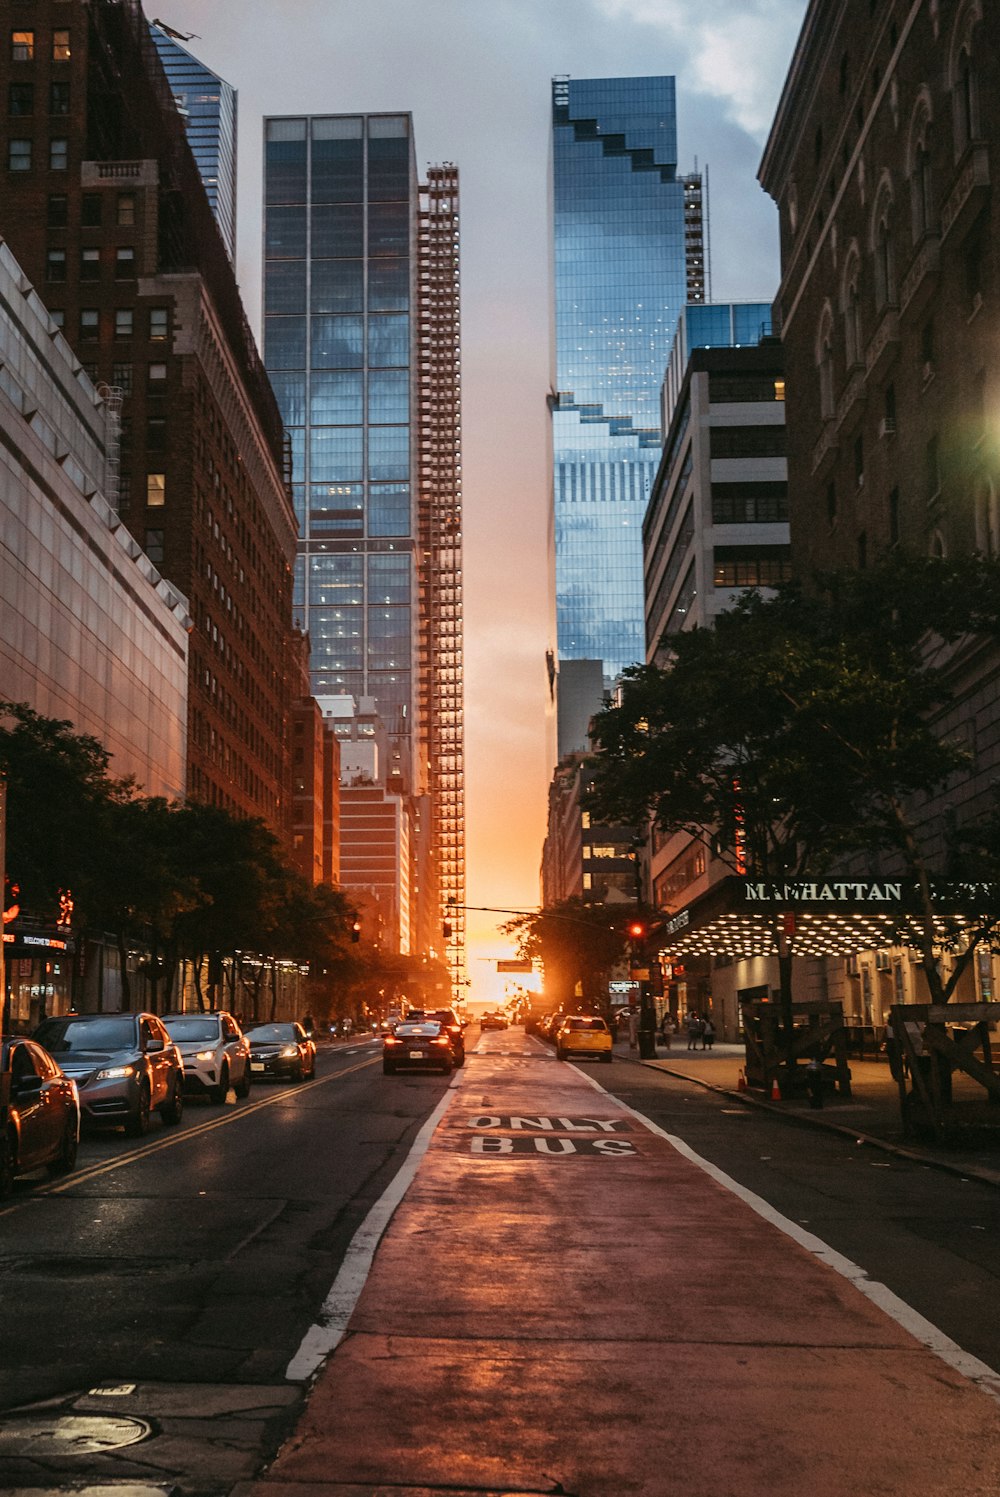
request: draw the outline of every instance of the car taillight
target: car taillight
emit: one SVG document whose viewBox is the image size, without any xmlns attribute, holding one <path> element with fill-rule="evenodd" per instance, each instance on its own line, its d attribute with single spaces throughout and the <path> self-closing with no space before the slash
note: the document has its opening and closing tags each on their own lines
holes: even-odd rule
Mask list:
<svg viewBox="0 0 1000 1497">
<path fill-rule="evenodd" d="M 441 1036 L 432 1038 L 431 1043 L 435 1045 L 447 1045 L 451 1044 L 448 1038 L 444 1036 Z"/>
<path fill-rule="evenodd" d="M 385 1036 L 384 1041 L 384 1046 L 390 1046 L 399 1045 L 401 1042 L 396 1036 Z"/>
</svg>

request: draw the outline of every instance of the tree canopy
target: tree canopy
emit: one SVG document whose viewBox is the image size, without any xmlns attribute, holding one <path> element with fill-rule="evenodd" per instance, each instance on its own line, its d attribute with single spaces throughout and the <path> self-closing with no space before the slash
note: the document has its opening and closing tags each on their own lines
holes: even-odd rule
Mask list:
<svg viewBox="0 0 1000 1497">
<path fill-rule="evenodd" d="M 585 905 L 580 899 L 569 899 L 537 912 L 520 915 L 502 925 L 503 932 L 516 938 L 519 955 L 543 963 L 546 994 L 561 1005 L 571 1005 L 578 984 L 587 1006 L 603 1005 L 601 981 L 623 958 L 626 950 L 628 917 L 635 915 L 630 907 L 619 913 L 604 905 Z"/>
<path fill-rule="evenodd" d="M 1000 874 L 1000 860 L 967 828 L 961 833 L 928 813 L 928 802 L 971 768 L 968 749 L 952 734 L 947 712 L 960 688 L 956 661 L 971 638 L 1000 635 L 1000 564 L 986 559 L 910 561 L 894 558 L 875 568 L 822 575 L 806 590 L 790 586 L 769 597 L 751 592 L 710 628 L 670 636 L 670 665 L 638 667 L 627 673 L 620 701 L 597 716 L 592 730 L 597 751 L 589 807 L 604 820 L 646 822 L 705 841 L 729 864 L 770 880 L 826 872 L 862 856 L 870 868 L 904 875 L 920 890 L 921 949 L 933 996 L 949 997 L 968 954 L 962 950 L 946 992 L 936 965 L 941 943 L 934 878 Z"/>
</svg>

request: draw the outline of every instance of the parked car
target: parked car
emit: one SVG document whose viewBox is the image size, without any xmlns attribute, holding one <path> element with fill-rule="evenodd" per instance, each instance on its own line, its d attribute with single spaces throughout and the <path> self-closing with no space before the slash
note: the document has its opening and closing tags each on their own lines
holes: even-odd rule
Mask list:
<svg viewBox="0 0 1000 1497">
<path fill-rule="evenodd" d="M 253 1075 L 262 1079 L 282 1077 L 298 1081 L 315 1075 L 316 1046 L 298 1022 L 272 1022 L 256 1025 L 246 1032 L 250 1053 L 250 1069 Z"/>
<path fill-rule="evenodd" d="M 47 1166 L 51 1174 L 68 1173 L 76 1163 L 80 1126 L 80 1104 L 76 1084 L 64 1074 L 57 1062 L 39 1045 L 25 1038 L 13 1038 L 0 1046 L 0 1072 L 10 1071 L 10 1095 L 6 1127 L 0 1139 L 0 1199 L 10 1194 L 16 1176 Z"/>
<path fill-rule="evenodd" d="M 402 1069 L 436 1069 L 447 1075 L 453 1070 L 452 1041 L 446 1026 L 438 1020 L 430 1019 L 413 1020 L 409 1015 L 407 1020 L 396 1025 L 395 1032 L 383 1039 L 383 1073 L 389 1076 Z"/>
<path fill-rule="evenodd" d="M 44 1020 L 32 1037 L 51 1054 L 79 1089 L 82 1126 L 96 1128 L 124 1126 L 128 1136 L 140 1137 L 147 1132 L 152 1110 L 158 1110 L 165 1125 L 179 1123 L 183 1112 L 184 1068 L 180 1052 L 158 1017 L 147 1012 L 67 1015 Z"/>
<path fill-rule="evenodd" d="M 453 1009 L 447 1008 L 431 1008 L 417 1009 L 409 1009 L 406 1018 L 406 1022 L 436 1021 L 442 1025 L 449 1038 L 452 1062 L 455 1068 L 460 1068 L 464 1065 L 466 1056 L 464 1035 L 463 1031 L 464 1027 Z"/>
<path fill-rule="evenodd" d="M 508 1022 L 505 1016 L 501 1013 L 497 1011 L 487 1011 L 482 1014 L 480 1021 L 481 1030 L 505 1030 L 508 1026 Z"/>
<path fill-rule="evenodd" d="M 250 1046 L 233 1015 L 225 1011 L 204 1013 L 168 1014 L 163 1016 L 164 1026 L 180 1050 L 184 1065 L 184 1086 L 188 1093 L 206 1096 L 217 1104 L 225 1101 L 230 1085 L 234 1086 L 237 1097 L 245 1098 L 249 1094 L 252 1078 L 250 1063 Z"/>
<path fill-rule="evenodd" d="M 571 1054 L 586 1058 L 596 1058 L 605 1063 L 612 1063 L 612 1036 L 604 1018 L 591 1015 L 571 1015 L 563 1018 L 555 1032 L 556 1058 L 564 1062 Z"/>
</svg>

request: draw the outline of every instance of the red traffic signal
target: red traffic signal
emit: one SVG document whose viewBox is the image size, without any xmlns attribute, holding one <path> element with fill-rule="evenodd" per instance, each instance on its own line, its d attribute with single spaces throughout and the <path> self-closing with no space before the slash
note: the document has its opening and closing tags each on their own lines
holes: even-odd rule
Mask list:
<svg viewBox="0 0 1000 1497">
<path fill-rule="evenodd" d="M 631 938 L 636 939 L 642 938 L 645 934 L 645 927 L 643 923 L 635 921 L 630 923 L 628 927 L 628 933 Z"/>
</svg>

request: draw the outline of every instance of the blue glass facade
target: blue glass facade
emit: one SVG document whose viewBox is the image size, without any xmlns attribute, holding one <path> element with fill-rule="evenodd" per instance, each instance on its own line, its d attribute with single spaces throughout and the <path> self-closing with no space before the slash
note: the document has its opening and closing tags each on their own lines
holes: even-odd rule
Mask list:
<svg viewBox="0 0 1000 1497">
<path fill-rule="evenodd" d="M 231 261 L 235 259 L 236 213 L 237 91 L 194 57 L 156 21 L 150 23 L 150 33 L 185 125 L 185 131 Z"/>
<path fill-rule="evenodd" d="M 417 589 L 411 474 L 411 285 L 418 196 L 410 117 L 406 115 L 270 118 L 265 121 L 264 242 L 264 359 L 291 439 L 293 495 L 301 533 L 295 585 L 296 623 L 310 635 L 313 694 L 373 697 L 390 734 L 406 737 L 413 723 Z"/>
<path fill-rule="evenodd" d="M 585 80 L 556 79 L 553 84 L 553 217 L 557 393 L 552 400 L 558 653 L 561 659 L 601 659 L 607 677 L 644 658 L 642 551 L 642 519 L 659 460 L 661 444 L 659 393 L 686 287 L 684 188 L 676 173 L 675 81 L 670 77 Z"/>
</svg>

